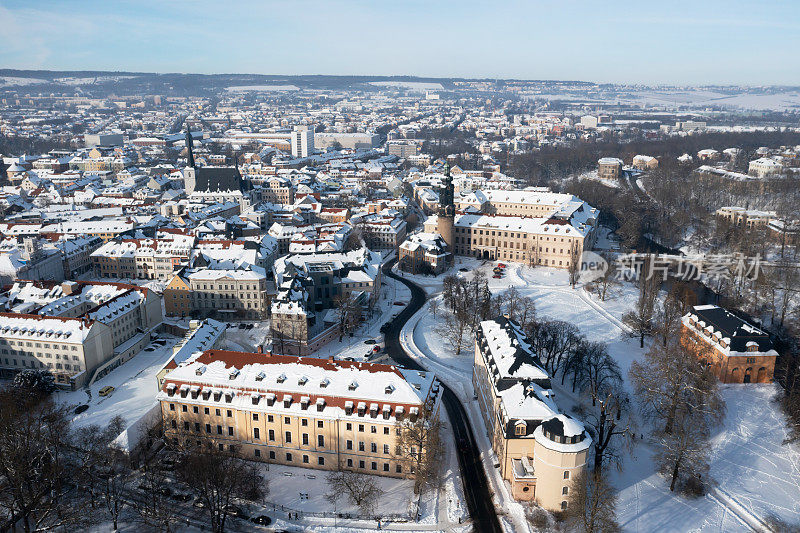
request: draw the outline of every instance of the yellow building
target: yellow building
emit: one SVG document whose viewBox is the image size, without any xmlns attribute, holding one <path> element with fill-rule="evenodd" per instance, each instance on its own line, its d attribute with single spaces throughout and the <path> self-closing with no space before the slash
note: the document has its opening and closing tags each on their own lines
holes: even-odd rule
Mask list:
<svg viewBox="0 0 800 533">
<path fill-rule="evenodd" d="M 482 322 L 477 330 L 473 373 L 473 385 L 500 469 L 501 476 L 510 483 L 512 495 L 515 499 L 532 501 L 549 510 L 566 510 L 569 501 L 572 480 L 585 471 L 588 454 L 592 441 L 582 424 L 568 415 L 559 412 L 550 383 L 550 378 L 537 357 L 529 348 L 530 344 L 519 326 L 507 317 Z"/>
<path fill-rule="evenodd" d="M 176 444 L 183 438 L 211 442 L 221 449 L 238 449 L 243 457 L 260 461 L 327 470 L 342 469 L 394 477 L 407 477 L 413 474 L 407 461 L 398 448 L 399 425 L 407 417 L 413 421 L 425 411 L 437 417 L 441 398 L 441 388 L 433 373 L 404 369 L 391 365 L 255 353 L 210 350 L 197 353 L 167 373 L 157 398 L 161 405 L 166 437 Z"/>
</svg>

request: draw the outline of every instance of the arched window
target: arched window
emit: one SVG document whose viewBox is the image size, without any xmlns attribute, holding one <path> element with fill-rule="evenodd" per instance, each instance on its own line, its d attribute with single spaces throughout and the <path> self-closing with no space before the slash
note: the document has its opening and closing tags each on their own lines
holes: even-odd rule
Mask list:
<svg viewBox="0 0 800 533">
<path fill-rule="evenodd" d="M 570 472 L 568 471 L 564 471 L 563 479 L 565 479 L 565 480 L 570 478 Z"/>
<path fill-rule="evenodd" d="M 566 510 L 568 505 L 568 502 L 566 501 L 562 501 L 561 504 L 561 510 Z"/>
</svg>

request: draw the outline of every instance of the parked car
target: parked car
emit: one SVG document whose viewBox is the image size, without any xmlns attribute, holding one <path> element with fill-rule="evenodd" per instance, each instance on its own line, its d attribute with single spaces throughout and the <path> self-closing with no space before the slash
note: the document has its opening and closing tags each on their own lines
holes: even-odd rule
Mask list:
<svg viewBox="0 0 800 533">
<path fill-rule="evenodd" d="M 79 414 L 86 411 L 89 407 L 89 405 L 87 404 L 83 404 L 78 406 L 77 406 L 74 411 L 74 414 Z"/>
<path fill-rule="evenodd" d="M 259 515 L 251 518 L 251 522 L 252 522 L 259 525 L 269 525 L 272 521 L 273 520 L 269 517 L 264 515 Z"/>
<path fill-rule="evenodd" d="M 494 273 L 493 278 L 497 279 L 501 279 L 502 277 L 502 275 L 500 274 L 495 274 Z"/>
<path fill-rule="evenodd" d="M 377 345 L 373 347 L 372 351 L 376 353 L 380 352 L 381 351 L 381 347 L 378 345 Z"/>
<path fill-rule="evenodd" d="M 364 343 L 370 345 L 370 344 L 374 344 L 376 343 L 375 339 L 368 339 L 364 341 Z"/>
<path fill-rule="evenodd" d="M 464 267 L 463 267 L 458 270 L 461 272 L 469 272 L 469 269 L 468 269 Z"/>
<path fill-rule="evenodd" d="M 502 263 L 499 263 L 498 266 L 499 268 L 504 269 L 506 268 L 506 264 Z"/>
<path fill-rule="evenodd" d="M 115 391 L 115 387 L 111 386 L 106 386 L 102 388 L 101 388 L 98 394 L 102 397 L 104 397 L 108 396 L 114 392 Z"/>
<path fill-rule="evenodd" d="M 254 324 L 247 324 L 247 328 L 248 330 L 252 330 L 254 328 Z"/>
</svg>

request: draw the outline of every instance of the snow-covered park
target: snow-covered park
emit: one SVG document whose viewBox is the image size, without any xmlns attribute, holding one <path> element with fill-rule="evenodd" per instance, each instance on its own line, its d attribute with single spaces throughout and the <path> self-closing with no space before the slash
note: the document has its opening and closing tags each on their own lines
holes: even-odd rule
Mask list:
<svg viewBox="0 0 800 533">
<path fill-rule="evenodd" d="M 625 531 L 747 531 L 751 529 L 747 524 L 773 515 L 794 524 L 800 516 L 800 449 L 795 445 L 782 443 L 788 434 L 783 416 L 773 399 L 777 393 L 776 385 L 723 385 L 722 392 L 728 410 L 723 424 L 712 437 L 711 474 L 719 487 L 709 495 L 694 501 L 669 491 L 668 483 L 655 470 L 652 459 L 653 449 L 644 441 L 639 441 L 625 461 L 623 471 L 612 473 L 612 481 L 619 491 L 618 520 Z M 574 289 L 569 286 L 567 271 L 509 263 L 502 279 L 491 277 L 495 263 L 459 258 L 451 271 L 470 278 L 477 269 L 487 274 L 490 289 L 494 294 L 512 287 L 535 301 L 537 317 L 563 320 L 577 326 L 588 339 L 607 343 L 610 355 L 617 361 L 626 380 L 631 362 L 642 357 L 647 348 L 641 350 L 637 339 L 631 338 L 620 317 L 636 303 L 636 287 L 625 282 L 603 301 L 580 287 Z M 442 320 L 433 316 L 428 305 L 409 320 L 400 339 L 422 364 L 437 373 L 466 403 L 474 426 L 487 451 L 491 448 L 473 396 L 471 377 L 474 353 L 471 341 L 458 356 L 437 330 Z M 512 501 L 493 465 L 494 460 L 488 451 L 485 463 L 496 491 L 497 503 L 508 511 L 506 523 L 521 531 L 527 531 L 522 506 Z M 423 286 L 431 299 L 440 299 L 443 275 L 435 277 L 407 276 Z M 553 379 L 554 388 L 562 408 L 569 410 L 575 402 L 570 390 L 560 387 L 560 379 Z"/>
</svg>

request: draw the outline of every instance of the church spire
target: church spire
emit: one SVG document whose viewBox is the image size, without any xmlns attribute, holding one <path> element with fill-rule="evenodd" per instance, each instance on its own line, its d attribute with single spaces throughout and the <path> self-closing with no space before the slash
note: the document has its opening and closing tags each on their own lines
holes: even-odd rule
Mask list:
<svg viewBox="0 0 800 533">
<path fill-rule="evenodd" d="M 193 140 L 192 135 L 190 131 L 188 123 L 187 124 L 186 131 L 185 142 L 187 149 L 187 158 L 189 167 L 195 168 L 195 162 L 193 152 Z"/>
<path fill-rule="evenodd" d="M 445 161 L 444 168 L 444 177 L 443 186 L 440 195 L 440 209 L 442 215 L 451 217 L 454 216 L 455 211 L 454 200 L 454 186 L 452 180 L 449 163 Z"/>
</svg>

